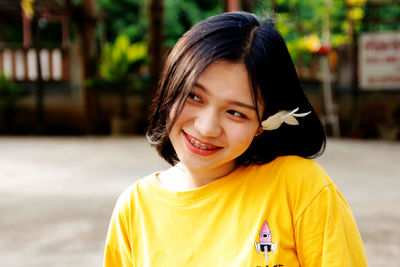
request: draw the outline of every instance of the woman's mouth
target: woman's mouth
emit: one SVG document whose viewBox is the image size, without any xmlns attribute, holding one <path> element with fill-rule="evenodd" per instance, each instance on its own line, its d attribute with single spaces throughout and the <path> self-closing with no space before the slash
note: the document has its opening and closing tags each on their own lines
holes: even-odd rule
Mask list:
<svg viewBox="0 0 400 267">
<path fill-rule="evenodd" d="M 211 144 L 201 142 L 201 141 L 191 136 L 184 132 L 183 132 L 186 138 L 190 143 L 191 144 L 195 147 L 199 149 L 207 151 L 211 150 L 215 150 L 220 148 L 222 148 Z"/>
</svg>

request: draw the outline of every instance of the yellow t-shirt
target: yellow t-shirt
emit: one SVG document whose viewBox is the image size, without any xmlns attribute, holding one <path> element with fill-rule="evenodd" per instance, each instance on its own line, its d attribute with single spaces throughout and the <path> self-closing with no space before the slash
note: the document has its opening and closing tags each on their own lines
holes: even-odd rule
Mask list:
<svg viewBox="0 0 400 267">
<path fill-rule="evenodd" d="M 362 267 L 367 265 L 364 249 L 358 230 L 348 204 L 331 180 L 320 166 L 314 161 L 295 156 L 285 156 L 263 165 L 251 165 L 247 167 L 240 167 L 228 175 L 204 186 L 186 192 L 174 192 L 167 190 L 161 186 L 155 174 L 140 180 L 122 194 L 117 203 L 111 221 L 106 243 L 104 266 L 152 266 L 172 267 L 185 266 L 270 266 L 285 266 L 289 267 L 304 266 L 351 266 Z"/>
</svg>

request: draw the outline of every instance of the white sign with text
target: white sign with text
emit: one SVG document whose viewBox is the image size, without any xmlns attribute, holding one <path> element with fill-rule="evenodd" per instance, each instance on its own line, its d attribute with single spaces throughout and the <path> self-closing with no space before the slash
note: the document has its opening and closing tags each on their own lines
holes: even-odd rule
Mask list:
<svg viewBox="0 0 400 267">
<path fill-rule="evenodd" d="M 362 33 L 359 44 L 359 84 L 362 89 L 400 89 L 400 32 L 378 33 Z"/>
</svg>

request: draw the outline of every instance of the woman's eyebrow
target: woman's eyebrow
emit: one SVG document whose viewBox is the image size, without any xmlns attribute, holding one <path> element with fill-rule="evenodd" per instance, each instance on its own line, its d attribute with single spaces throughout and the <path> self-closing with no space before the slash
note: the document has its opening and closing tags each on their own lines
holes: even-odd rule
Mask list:
<svg viewBox="0 0 400 267">
<path fill-rule="evenodd" d="M 228 103 L 239 106 L 253 110 L 257 110 L 255 106 L 250 104 L 244 103 L 240 101 L 236 101 L 230 100 Z M 207 94 L 210 94 L 209 90 L 204 86 L 197 82 L 194 85 L 194 87 L 196 87 L 203 91 Z"/>
</svg>

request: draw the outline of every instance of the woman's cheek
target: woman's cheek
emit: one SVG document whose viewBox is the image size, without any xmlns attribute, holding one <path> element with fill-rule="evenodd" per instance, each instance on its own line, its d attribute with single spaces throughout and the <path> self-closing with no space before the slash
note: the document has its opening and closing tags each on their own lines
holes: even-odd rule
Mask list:
<svg viewBox="0 0 400 267">
<path fill-rule="evenodd" d="M 178 117 L 177 116 L 177 120 L 181 120 L 183 117 L 184 119 L 187 114 L 190 114 L 190 111 L 188 111 L 189 106 L 186 104 L 185 103 Z M 178 103 L 174 103 L 171 108 L 169 114 L 169 120 L 173 120 L 177 111 Z"/>
<path fill-rule="evenodd" d="M 232 126 L 230 130 L 226 130 L 226 131 L 230 137 L 229 138 L 239 143 L 248 143 L 252 141 L 256 133 L 257 129 L 252 129 L 255 128 L 253 125 L 243 124 L 241 125 L 237 125 L 236 127 Z"/>
</svg>

